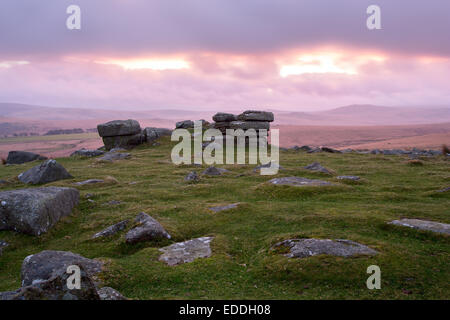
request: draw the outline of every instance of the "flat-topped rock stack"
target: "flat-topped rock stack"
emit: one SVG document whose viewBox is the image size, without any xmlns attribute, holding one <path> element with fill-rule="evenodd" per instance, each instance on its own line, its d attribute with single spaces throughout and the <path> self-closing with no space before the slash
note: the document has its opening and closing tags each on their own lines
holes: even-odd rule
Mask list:
<svg viewBox="0 0 450 320">
<path fill-rule="evenodd" d="M 238 115 L 228 113 L 224 113 L 220 112 L 214 115 L 213 118 L 214 122 L 212 126 L 213 128 L 218 129 L 225 135 L 227 129 L 240 129 L 244 130 L 253 129 L 257 132 L 259 137 L 260 130 L 270 130 L 270 122 L 274 122 L 274 116 L 272 112 L 258 111 L 252 110 L 248 110 Z"/>
<path fill-rule="evenodd" d="M 102 137 L 106 150 L 110 150 L 114 148 L 126 148 L 128 149 L 143 143 L 149 143 L 154 141 L 161 136 L 167 135 L 171 135 L 171 130 L 167 129 L 149 127 L 144 129 L 141 129 L 139 122 L 135 120 L 129 119 L 127 120 L 116 120 L 101 124 L 100 123 L 97 127 L 99 135 Z"/>
</svg>

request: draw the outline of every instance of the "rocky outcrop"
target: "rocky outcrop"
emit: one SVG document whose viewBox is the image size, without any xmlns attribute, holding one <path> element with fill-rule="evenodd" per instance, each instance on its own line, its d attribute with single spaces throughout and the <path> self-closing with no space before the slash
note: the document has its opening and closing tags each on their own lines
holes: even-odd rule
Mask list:
<svg viewBox="0 0 450 320">
<path fill-rule="evenodd" d="M 153 218 L 142 212 L 136 217 L 135 221 L 138 225 L 132 229 L 126 234 L 125 238 L 127 243 L 132 244 L 139 242 L 155 240 L 156 239 L 170 239 L 171 237 L 158 221 Z"/>
<path fill-rule="evenodd" d="M 12 230 L 23 233 L 37 236 L 48 231 L 52 227 L 63 217 L 71 214 L 73 208 L 78 204 L 79 198 L 79 191 L 73 188 L 47 187 L 45 188 L 35 188 L 6 191 L 0 192 L 0 230 Z"/>
<path fill-rule="evenodd" d="M 153 142 L 159 137 L 172 134 L 170 129 L 148 127 L 142 130 L 138 121 L 130 119 L 126 120 L 114 120 L 97 126 L 99 135 L 102 137 L 106 150 L 110 150 L 116 148 L 122 148 L 129 149 L 146 142 L 148 143 Z"/>
<path fill-rule="evenodd" d="M 6 164 L 20 164 L 33 161 L 36 160 L 46 160 L 47 158 L 38 154 L 32 153 L 33 152 L 19 151 L 10 151 L 6 160 Z"/>
<path fill-rule="evenodd" d="M 191 120 L 182 120 L 184 121 L 177 122 L 176 125 L 176 129 L 187 129 L 194 128 L 194 122 Z"/>
<path fill-rule="evenodd" d="M 19 174 L 18 178 L 21 182 L 29 184 L 43 184 L 64 179 L 68 179 L 73 178 L 62 165 L 58 164 L 54 159 L 50 159 L 20 174 Z"/>
<path fill-rule="evenodd" d="M 238 115 L 234 115 L 229 113 L 225 113 L 219 112 L 212 117 L 215 122 L 212 127 L 221 131 L 225 135 L 227 129 L 234 129 L 232 130 L 241 129 L 243 130 L 254 129 L 258 135 L 260 130 L 270 130 L 270 122 L 274 122 L 274 116 L 272 112 L 258 111 L 248 110 Z"/>
</svg>

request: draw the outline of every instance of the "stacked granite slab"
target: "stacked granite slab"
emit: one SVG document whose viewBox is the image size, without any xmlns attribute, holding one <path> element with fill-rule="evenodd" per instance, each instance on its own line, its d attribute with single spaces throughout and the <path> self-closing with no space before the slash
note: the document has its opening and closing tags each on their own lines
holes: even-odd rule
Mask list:
<svg viewBox="0 0 450 320">
<path fill-rule="evenodd" d="M 253 129 L 259 134 L 259 130 L 270 130 L 270 122 L 274 122 L 274 116 L 272 112 L 248 110 L 238 115 L 227 113 L 223 113 L 219 112 L 213 116 L 214 123 L 212 127 L 218 129 L 224 134 L 226 134 L 226 129 L 240 129 L 244 130 Z"/>
<path fill-rule="evenodd" d="M 101 124 L 100 123 L 97 127 L 99 135 L 102 137 L 106 150 L 110 150 L 114 148 L 124 148 L 128 149 L 146 142 L 148 143 L 152 142 L 162 135 L 171 135 L 171 130 L 160 128 L 146 128 L 142 130 L 138 121 L 130 119 L 126 120 L 116 120 Z"/>
</svg>

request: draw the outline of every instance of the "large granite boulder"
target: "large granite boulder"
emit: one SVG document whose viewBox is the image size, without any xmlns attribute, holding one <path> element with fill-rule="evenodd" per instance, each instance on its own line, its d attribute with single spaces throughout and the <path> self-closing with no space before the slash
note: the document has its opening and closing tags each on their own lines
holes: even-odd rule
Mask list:
<svg viewBox="0 0 450 320">
<path fill-rule="evenodd" d="M 97 125 L 98 132 L 101 137 L 105 137 L 126 136 L 133 135 L 141 133 L 141 128 L 139 122 L 135 120 L 129 119 L 127 120 L 116 120 L 101 124 Z"/>
<path fill-rule="evenodd" d="M 237 116 L 237 119 L 241 121 L 256 121 L 269 122 L 273 122 L 274 120 L 274 115 L 272 112 L 258 111 L 252 110 L 248 110 L 244 112 Z"/>
<path fill-rule="evenodd" d="M 221 112 L 217 113 L 211 118 L 217 123 L 220 122 L 228 122 L 235 121 L 237 120 L 237 116 L 233 114 L 228 113 L 224 113 Z"/>
<path fill-rule="evenodd" d="M 6 159 L 6 164 L 20 164 L 33 161 L 36 160 L 46 160 L 47 158 L 38 154 L 32 153 L 33 152 L 19 151 L 10 151 L 8 154 L 7 161 Z"/>
<path fill-rule="evenodd" d="M 54 269 L 48 279 L 36 279 L 35 284 L 20 287 L 17 291 L 0 293 L 0 300 L 99 300 L 101 299 L 94 283 L 86 271 L 83 266 L 79 266 L 80 270 L 80 289 L 69 289 L 67 285 L 72 274 L 66 272 L 67 270 L 63 268 Z"/>
<path fill-rule="evenodd" d="M 360 255 L 374 255 L 378 252 L 364 245 L 348 240 L 339 239 L 335 240 L 325 239 L 289 239 L 275 244 L 274 248 L 284 247 L 288 249 L 288 253 L 284 254 L 286 257 L 293 258 L 304 258 L 319 255 L 329 255 L 345 257 Z"/>
<path fill-rule="evenodd" d="M 143 133 L 145 137 L 145 140 L 148 144 L 149 143 L 153 142 L 160 137 L 165 136 L 169 136 L 172 134 L 172 130 L 164 128 L 160 128 L 148 127 L 143 130 Z"/>
<path fill-rule="evenodd" d="M 191 120 L 185 120 L 176 123 L 176 128 L 179 129 L 187 129 L 194 128 L 194 122 Z"/>
<path fill-rule="evenodd" d="M 60 251 L 46 250 L 26 257 L 22 263 L 21 274 L 22 286 L 27 286 L 50 279 L 55 270 L 64 269 L 65 271 L 69 265 L 76 265 L 83 268 L 89 277 L 94 277 L 102 271 L 103 263 L 93 259 L 89 259 L 77 254 L 67 251 Z"/>
<path fill-rule="evenodd" d="M 97 274 L 101 272 L 103 263 L 97 260 L 89 259 L 71 252 L 61 251 L 42 251 L 42 252 L 26 257 L 23 262 L 21 271 L 22 287 L 16 291 L 0 292 L 0 300 L 126 300 L 119 292 L 109 287 L 98 288 Z M 68 269 L 69 266 L 77 266 L 80 270 L 80 289 L 68 287 L 68 283 L 74 283 L 69 278 L 74 274 L 72 270 Z"/>
<path fill-rule="evenodd" d="M 129 149 L 139 145 L 145 142 L 146 138 L 144 134 L 145 133 L 140 133 L 142 132 L 132 135 L 124 135 L 107 137 L 103 137 L 103 140 L 105 147 L 106 150 L 110 150 L 116 148 L 125 148 Z"/>
<path fill-rule="evenodd" d="M 210 257 L 212 253 L 211 251 L 210 244 L 214 237 L 202 237 L 182 242 L 176 243 L 158 250 L 164 253 L 159 257 L 160 261 L 164 262 L 170 266 L 174 266 L 179 264 L 192 262 L 196 259 Z"/>
<path fill-rule="evenodd" d="M 150 216 L 142 212 L 136 217 L 135 222 L 139 224 L 132 229 L 126 234 L 125 238 L 127 243 L 132 244 L 139 242 L 155 240 L 156 239 L 170 239 L 171 237 L 159 222 Z"/>
<path fill-rule="evenodd" d="M 52 227 L 63 217 L 71 214 L 73 208 L 78 204 L 79 198 L 79 190 L 72 188 L 46 187 L 44 188 L 34 188 L 6 191 L 0 192 L 0 230 L 12 230 L 23 233 L 37 236 L 48 231 Z"/>
<path fill-rule="evenodd" d="M 54 160 L 50 159 L 18 175 L 18 179 L 22 182 L 28 184 L 43 184 L 64 179 L 69 179 L 74 177 L 69 174 L 65 168 Z"/>
</svg>

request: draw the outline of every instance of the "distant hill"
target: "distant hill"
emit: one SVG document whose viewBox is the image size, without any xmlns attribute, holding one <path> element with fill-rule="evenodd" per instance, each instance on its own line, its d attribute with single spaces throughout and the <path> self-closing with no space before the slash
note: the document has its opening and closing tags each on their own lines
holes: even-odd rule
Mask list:
<svg viewBox="0 0 450 320">
<path fill-rule="evenodd" d="M 270 110 L 275 113 L 275 123 L 286 125 L 349 125 L 354 126 L 377 125 L 401 125 L 422 124 L 443 123 L 450 122 L 450 107 L 390 107 L 370 105 L 350 105 L 329 110 L 313 112 L 303 112 L 277 111 L 272 108 L 261 107 L 262 110 Z M 0 120 L 4 121 L 14 119 L 38 121 L 80 121 L 86 122 L 92 120 L 88 125 L 92 128 L 92 122 L 131 118 L 143 121 L 147 120 L 156 123 L 160 122 L 165 124 L 188 119 L 193 120 L 204 119 L 212 122 L 212 117 L 217 111 L 228 112 L 237 112 L 228 110 L 185 110 L 179 109 L 133 110 L 116 110 L 50 107 L 11 103 L 0 103 Z M 248 109 L 258 109 L 258 107 L 243 107 L 240 111 Z"/>
<path fill-rule="evenodd" d="M 349 125 L 354 126 L 377 125 L 401 125 L 422 124 L 443 123 L 450 122 L 450 107 L 389 107 L 370 105 L 350 105 L 329 110 L 314 112 L 281 112 L 277 114 L 276 118 L 279 124 L 306 125 Z"/>
</svg>

